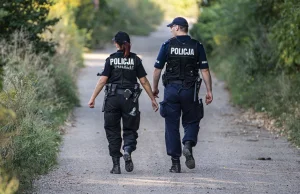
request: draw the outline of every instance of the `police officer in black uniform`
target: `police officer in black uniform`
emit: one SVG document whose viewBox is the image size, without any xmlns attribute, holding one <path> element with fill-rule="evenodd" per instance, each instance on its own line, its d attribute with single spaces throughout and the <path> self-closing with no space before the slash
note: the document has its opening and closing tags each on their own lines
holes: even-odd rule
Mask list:
<svg viewBox="0 0 300 194">
<path fill-rule="evenodd" d="M 198 94 L 202 80 L 199 75 L 199 68 L 201 71 L 202 77 L 205 83 L 207 91 L 206 98 L 206 104 L 210 104 L 213 101 L 211 78 L 209 69 L 204 49 L 202 44 L 188 36 L 188 23 L 183 17 L 177 17 L 167 26 L 170 27 L 173 37 L 164 43 L 161 48 L 156 61 L 153 79 L 153 95 L 157 97 L 159 92 L 158 85 L 162 69 L 163 69 L 166 62 L 166 69 L 162 77 L 164 88 L 164 99 L 160 104 L 160 115 L 165 118 L 165 135 L 167 154 L 171 156 L 172 164 L 170 172 L 181 173 L 180 159 L 182 152 L 186 159 L 185 165 L 191 169 L 195 168 L 195 161 L 193 156 L 192 149 L 197 143 L 197 138 L 199 130 L 199 123 L 203 116 L 203 108 L 202 99 L 198 99 Z M 179 124 L 181 115 L 182 113 L 182 123 L 184 130 L 184 136 L 182 140 L 183 148 L 181 150 L 181 142 L 179 130 Z"/>
<path fill-rule="evenodd" d="M 131 154 L 136 148 L 138 135 L 137 131 L 140 123 L 140 116 L 138 98 L 141 91 L 140 86 L 137 81 L 137 77 L 151 99 L 153 110 L 158 111 L 158 105 L 152 93 L 151 87 L 146 77 L 147 73 L 146 73 L 141 60 L 135 53 L 130 52 L 130 39 L 128 34 L 120 31 L 115 36 L 113 40 L 118 50 L 107 58 L 104 69 L 89 102 L 89 107 L 94 109 L 95 99 L 105 85 L 105 96 L 103 108 L 105 122 L 104 126 L 109 144 L 109 152 L 113 162 L 113 167 L 110 172 L 114 174 L 121 174 L 120 165 L 120 157 L 122 157 L 122 153 L 120 151 L 122 142 L 120 121 L 122 117 L 123 127 L 123 138 L 124 142 L 123 147 L 124 153 L 123 157 L 125 161 L 125 167 L 126 171 L 131 172 L 133 169 L 133 164 Z"/>
</svg>

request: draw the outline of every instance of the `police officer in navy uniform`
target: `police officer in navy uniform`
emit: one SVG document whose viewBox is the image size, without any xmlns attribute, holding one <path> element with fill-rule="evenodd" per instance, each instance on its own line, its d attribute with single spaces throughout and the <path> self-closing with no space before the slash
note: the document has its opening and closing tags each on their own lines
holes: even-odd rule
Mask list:
<svg viewBox="0 0 300 194">
<path fill-rule="evenodd" d="M 170 27 L 173 37 L 167 41 L 162 45 L 155 64 L 155 68 L 153 78 L 153 95 L 157 98 L 159 92 L 158 88 L 161 72 L 166 62 L 166 68 L 162 77 L 164 88 L 164 99 L 160 104 L 160 115 L 165 118 L 165 137 L 167 153 L 171 157 L 172 163 L 170 172 L 180 173 L 181 171 L 180 158 L 182 154 L 186 157 L 185 165 L 190 169 L 195 168 L 195 161 L 193 155 L 192 149 L 197 143 L 197 138 L 199 130 L 199 125 L 200 121 L 203 116 L 203 108 L 202 99 L 199 99 L 198 94 L 202 79 L 200 78 L 199 71 L 200 70 L 207 89 L 206 100 L 205 98 L 206 104 L 210 104 L 213 101 L 211 76 L 204 49 L 202 44 L 188 36 L 188 22 L 183 17 L 177 17 L 166 27 Z M 181 147 L 181 142 L 179 128 L 180 116 L 182 119 L 182 123 L 184 130 L 184 136 L 182 140 L 183 150 Z"/>
<path fill-rule="evenodd" d="M 89 107 L 94 109 L 95 103 L 95 99 L 105 85 L 106 85 L 105 92 L 105 98 L 103 107 L 104 115 L 104 126 L 109 144 L 109 152 L 113 162 L 113 167 L 110 172 L 114 174 L 121 174 L 120 165 L 120 158 L 122 154 L 125 161 L 125 167 L 126 171 L 131 172 L 133 169 L 133 164 L 131 154 L 136 148 L 138 135 L 137 131 L 140 123 L 140 116 L 138 98 L 142 89 L 140 89 L 137 79 L 138 78 L 141 84 L 151 99 L 153 110 L 158 111 L 158 105 L 152 93 L 151 87 L 146 77 L 147 73 L 146 73 L 141 60 L 135 53 L 130 52 L 130 39 L 128 34 L 120 31 L 115 36 L 113 40 L 118 50 L 109 56 L 106 60 L 104 69 L 89 102 Z M 123 138 L 124 142 L 123 144 L 124 156 L 120 151 L 122 142 L 121 131 L 121 127 L 120 123 L 122 117 L 123 124 Z"/>
</svg>

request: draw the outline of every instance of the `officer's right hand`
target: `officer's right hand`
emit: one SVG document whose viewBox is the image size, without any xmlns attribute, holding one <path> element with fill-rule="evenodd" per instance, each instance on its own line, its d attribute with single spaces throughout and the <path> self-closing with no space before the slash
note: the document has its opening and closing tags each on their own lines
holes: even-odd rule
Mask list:
<svg viewBox="0 0 300 194">
<path fill-rule="evenodd" d="M 153 96 L 156 98 L 160 98 L 158 97 L 159 91 L 158 89 L 153 89 L 152 94 L 153 92 Z"/>
<path fill-rule="evenodd" d="M 212 92 L 207 92 L 205 102 L 206 100 L 206 105 L 210 104 L 213 100 L 213 96 Z"/>
<path fill-rule="evenodd" d="M 91 99 L 90 100 L 88 104 L 90 108 L 94 108 L 95 104 L 95 100 Z"/>
<path fill-rule="evenodd" d="M 156 113 L 159 108 L 159 106 L 155 99 L 151 100 L 152 102 L 152 106 L 154 111 L 155 111 Z"/>
</svg>

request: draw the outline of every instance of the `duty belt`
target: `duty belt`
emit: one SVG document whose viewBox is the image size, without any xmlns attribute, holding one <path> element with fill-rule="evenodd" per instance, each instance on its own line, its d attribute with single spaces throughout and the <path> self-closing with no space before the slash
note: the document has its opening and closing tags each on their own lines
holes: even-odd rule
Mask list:
<svg viewBox="0 0 300 194">
<path fill-rule="evenodd" d="M 112 96 L 116 94 L 118 94 L 123 95 L 126 100 L 129 100 L 127 99 L 132 98 L 132 100 L 134 103 L 137 102 L 138 99 L 142 91 L 143 90 L 139 88 L 139 84 L 135 84 L 134 87 L 135 88 L 130 88 L 126 89 L 122 88 L 117 88 L 118 85 L 116 84 L 106 84 L 105 93 L 105 98 L 104 103 L 107 97 L 108 96 Z"/>
<path fill-rule="evenodd" d="M 125 91 L 126 90 L 130 90 L 128 89 L 116 89 L 116 94 L 118 94 L 123 95 Z M 130 91 L 133 93 L 133 91 L 131 89 Z"/>
<path fill-rule="evenodd" d="M 175 84 L 184 84 L 184 81 L 182 80 L 168 80 L 168 84 L 174 83 Z"/>
</svg>

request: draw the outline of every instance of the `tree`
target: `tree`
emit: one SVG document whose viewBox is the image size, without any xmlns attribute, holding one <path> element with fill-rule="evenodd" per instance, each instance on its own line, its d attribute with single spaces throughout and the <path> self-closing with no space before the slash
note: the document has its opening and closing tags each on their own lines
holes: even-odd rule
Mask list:
<svg viewBox="0 0 300 194">
<path fill-rule="evenodd" d="M 58 17 L 47 21 L 47 19 L 50 7 L 54 2 L 51 0 L 13 0 L 15 1 L 7 0 L 2 0 L 2 2 L 0 5 L 0 39 L 4 39 L 9 41 L 11 35 L 16 31 L 23 31 L 28 34 L 28 40 L 32 42 L 35 46 L 36 52 L 48 52 L 54 55 L 55 51 L 55 43 L 49 41 L 43 40 L 40 34 L 47 30 L 52 30 L 49 28 L 59 21 Z"/>
</svg>

